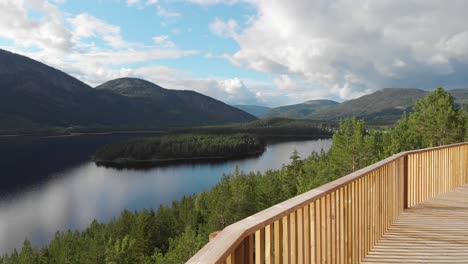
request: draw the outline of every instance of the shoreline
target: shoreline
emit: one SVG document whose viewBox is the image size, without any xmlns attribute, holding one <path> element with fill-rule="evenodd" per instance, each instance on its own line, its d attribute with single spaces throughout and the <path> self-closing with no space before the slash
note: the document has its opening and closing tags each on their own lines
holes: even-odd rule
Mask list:
<svg viewBox="0 0 468 264">
<path fill-rule="evenodd" d="M 131 168 L 148 167 L 152 167 L 160 165 L 168 165 L 185 163 L 189 164 L 196 163 L 200 163 L 219 162 L 235 160 L 240 160 L 252 157 L 257 157 L 264 153 L 266 149 L 266 145 L 263 150 L 259 151 L 246 153 L 242 153 L 237 155 L 221 156 L 203 157 L 181 158 L 167 158 L 163 159 L 141 160 L 131 160 L 111 161 L 95 160 L 93 157 L 92 161 L 98 166 L 101 166 L 115 168 Z"/>
</svg>

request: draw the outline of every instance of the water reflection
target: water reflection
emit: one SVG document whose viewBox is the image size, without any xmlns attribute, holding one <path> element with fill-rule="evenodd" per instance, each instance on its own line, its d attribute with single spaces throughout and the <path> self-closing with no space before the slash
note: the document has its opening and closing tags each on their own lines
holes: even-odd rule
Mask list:
<svg viewBox="0 0 468 264">
<path fill-rule="evenodd" d="M 57 230 L 77 229 L 82 231 L 94 218 L 104 223 L 119 215 L 123 209 L 138 210 L 145 208 L 156 208 L 161 204 L 169 204 L 172 200 L 179 199 L 184 195 L 196 193 L 206 190 L 218 182 L 222 175 L 233 171 L 236 165 L 243 171 L 264 171 L 271 168 L 276 170 L 288 162 L 292 151 L 296 148 L 301 156 L 305 157 L 313 151 L 328 150 L 331 144 L 331 140 L 311 140 L 307 141 L 280 143 L 268 146 L 264 154 L 256 158 L 212 164 L 199 164 L 177 165 L 154 168 L 150 170 L 120 170 L 96 166 L 93 162 L 85 162 L 73 168 L 51 175 L 46 182 L 12 195 L 4 196 L 0 202 L 0 254 L 11 251 L 15 247 L 19 248 L 25 238 L 30 239 L 35 246 L 43 245 L 49 241 Z"/>
</svg>

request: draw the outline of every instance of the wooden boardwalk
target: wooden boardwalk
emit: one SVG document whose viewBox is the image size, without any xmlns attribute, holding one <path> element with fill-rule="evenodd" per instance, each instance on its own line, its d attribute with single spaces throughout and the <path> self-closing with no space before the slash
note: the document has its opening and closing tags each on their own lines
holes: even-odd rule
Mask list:
<svg viewBox="0 0 468 264">
<path fill-rule="evenodd" d="M 468 263 L 468 142 L 451 145 L 399 153 L 331 182 L 282 202 L 226 227 L 212 240 L 187 262 L 191 264 L 211 264 L 224 263 L 228 264 L 299 263 L 338 263 L 343 264 L 366 263 Z"/>
<path fill-rule="evenodd" d="M 446 193 L 437 196 L 422 203 L 405 210 L 395 221 L 366 257 L 362 263 L 468 263 L 468 184 Z"/>
</svg>

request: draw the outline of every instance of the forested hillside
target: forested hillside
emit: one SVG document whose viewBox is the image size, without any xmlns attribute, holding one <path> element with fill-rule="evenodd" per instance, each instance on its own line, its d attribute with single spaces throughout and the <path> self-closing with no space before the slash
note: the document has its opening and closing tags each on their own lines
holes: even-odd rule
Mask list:
<svg viewBox="0 0 468 264">
<path fill-rule="evenodd" d="M 412 113 L 402 117 L 394 127 L 386 131 L 370 131 L 363 120 L 349 119 L 341 121 L 338 131 L 334 134 L 332 147 L 329 152 L 313 153 L 302 160 L 295 151 L 291 156 L 291 163 L 278 170 L 271 170 L 264 173 L 246 173 L 238 171 L 224 177 L 218 184 L 208 191 L 176 201 L 170 206 L 162 206 L 156 210 L 144 210 L 140 212 L 124 211 L 120 217 L 106 224 L 94 222 L 83 232 L 72 231 L 58 232 L 56 236 L 46 248 L 35 248 L 26 240 L 22 249 L 0 258 L 0 263 L 162 263 L 167 264 L 184 262 L 207 242 L 209 233 L 222 229 L 232 223 L 298 194 L 304 192 L 396 153 L 407 150 L 435 146 L 468 140 L 468 113 L 455 109 L 452 97 L 440 87 L 417 102 Z"/>
<path fill-rule="evenodd" d="M 309 117 L 315 113 L 319 112 L 322 110 L 338 105 L 340 103 L 330 100 L 312 100 L 299 104 L 282 106 L 271 109 L 260 117 L 265 118 L 271 118 L 278 117 L 298 119 L 309 119 Z"/>
<path fill-rule="evenodd" d="M 193 91 L 188 91 L 165 89 L 147 81 L 131 78 L 124 78 L 111 81 L 100 86 L 95 89 L 68 74 L 27 57 L 6 51 L 0 49 L 0 134 L 22 134 L 35 132 L 52 133 L 64 133 L 85 130 L 146 130 L 182 126 L 208 125 L 245 122 L 256 120 L 255 117 L 220 101 Z"/>
<path fill-rule="evenodd" d="M 386 88 L 358 98 L 338 103 L 331 101 L 321 100 L 309 101 L 301 104 L 285 106 L 272 109 L 262 117 L 285 117 L 299 119 L 306 119 L 324 122 L 337 122 L 341 119 L 354 117 L 365 120 L 367 124 L 378 125 L 394 125 L 404 112 L 411 112 L 415 103 L 429 93 L 420 89 L 398 88 Z M 468 89 L 458 89 L 447 91 L 454 97 L 454 101 L 457 106 L 468 104 Z"/>
</svg>

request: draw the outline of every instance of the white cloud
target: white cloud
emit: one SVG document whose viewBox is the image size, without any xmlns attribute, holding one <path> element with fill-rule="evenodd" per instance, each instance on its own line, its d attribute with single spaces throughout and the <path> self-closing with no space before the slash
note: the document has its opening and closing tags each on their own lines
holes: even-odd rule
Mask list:
<svg viewBox="0 0 468 264">
<path fill-rule="evenodd" d="M 131 6 L 134 5 L 138 4 L 140 1 L 141 0 L 126 0 L 127 5 Z"/>
<path fill-rule="evenodd" d="M 224 79 L 217 80 L 213 79 L 201 79 L 195 78 L 189 73 L 166 68 L 156 67 L 138 69 L 131 73 L 132 76 L 144 78 L 167 88 L 183 90 L 193 90 L 229 104 L 257 104 L 262 102 L 257 97 L 254 91 L 247 87 L 240 78 Z"/>
<path fill-rule="evenodd" d="M 159 17 L 166 18 L 177 18 L 181 16 L 181 14 L 177 12 L 171 11 L 170 11 L 159 5 L 157 7 L 157 14 Z"/>
<path fill-rule="evenodd" d="M 135 6 L 139 8 L 141 8 L 157 4 L 158 2 L 158 0 L 149 0 L 145 1 L 139 0 L 126 0 L 127 5 L 130 6 Z"/>
<path fill-rule="evenodd" d="M 287 75 L 283 74 L 281 74 L 281 75 L 273 80 L 273 83 L 281 90 L 293 90 L 297 89 L 297 83 L 293 80 Z"/>
<path fill-rule="evenodd" d="M 83 37 L 84 38 L 97 37 L 102 39 L 108 43 L 111 47 L 116 48 L 121 48 L 129 45 L 123 40 L 120 30 L 120 27 L 107 23 L 88 14 L 83 13 L 76 16 L 67 20 L 72 25 L 72 38 L 74 42 L 79 43 Z"/>
<path fill-rule="evenodd" d="M 239 29 L 238 23 L 235 20 L 231 19 L 226 22 L 225 22 L 218 18 L 215 18 L 213 22 L 209 25 L 210 30 L 217 35 L 222 37 L 226 37 L 236 38 L 237 34 L 237 30 Z"/>
<path fill-rule="evenodd" d="M 70 40 L 70 33 L 63 24 L 63 15 L 55 6 L 44 0 L 27 1 L 21 2 L 13 0 L 4 0 L 0 2 L 0 37 L 13 40 L 17 46 L 24 47 L 36 47 L 52 49 L 63 52 L 69 50 L 73 45 Z M 29 19 L 26 8 L 39 12 L 43 16 L 39 19 Z"/>
<path fill-rule="evenodd" d="M 463 77 L 468 69 L 468 25 L 466 21 L 466 10 L 468 10 L 468 1 L 452 1 L 449 6 L 445 1 L 432 0 L 420 1 L 416 0 L 402 1 L 385 0 L 379 1 L 358 0 L 354 1 L 348 0 L 319 1 L 299 0 L 283 1 L 279 0 L 257 0 L 249 1 L 257 7 L 257 16 L 241 31 L 220 20 L 215 20 L 210 27 L 212 31 L 221 36 L 233 38 L 241 48 L 228 58 L 235 65 L 270 74 L 279 88 L 288 86 L 286 76 L 306 82 L 314 94 L 322 94 L 330 97 L 351 98 L 370 91 L 386 87 L 409 87 L 430 88 L 442 85 L 450 87 L 467 85 L 468 81 Z M 200 4 L 212 4 L 226 1 L 193 0 Z"/>
<path fill-rule="evenodd" d="M 158 45 L 162 47 L 169 48 L 173 48 L 175 47 L 175 43 L 169 40 L 169 36 L 167 35 L 159 35 L 161 36 L 156 36 L 152 38 L 153 42 Z"/>
<path fill-rule="evenodd" d="M 100 84 L 113 78 L 125 76 L 133 72 L 126 64 L 141 63 L 149 63 L 161 59 L 173 59 L 197 54 L 198 50 L 178 50 L 168 36 L 157 36 L 154 40 L 156 44 L 148 46 L 143 44 L 126 41 L 122 36 L 120 27 L 106 22 L 88 14 L 80 14 L 73 16 L 68 15 L 67 20 L 57 7 L 44 0 L 30 0 L 20 1 L 6 0 L 0 2 L 0 38 L 13 40 L 16 45 L 4 47 L 9 50 L 35 59 L 62 70 L 93 86 Z M 28 16 L 28 9 L 35 10 L 40 19 Z M 147 1 L 148 5 L 156 1 Z"/>
</svg>

